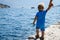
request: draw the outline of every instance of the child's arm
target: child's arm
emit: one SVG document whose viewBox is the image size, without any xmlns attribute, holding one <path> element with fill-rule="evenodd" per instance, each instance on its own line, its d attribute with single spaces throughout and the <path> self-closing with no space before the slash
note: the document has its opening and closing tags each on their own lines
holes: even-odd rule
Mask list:
<svg viewBox="0 0 60 40">
<path fill-rule="evenodd" d="M 35 16 L 33 23 L 34 25 L 37 19 L 37 16 Z"/>
<path fill-rule="evenodd" d="M 49 7 L 48 5 L 47 12 L 53 5 L 52 1 L 54 0 L 50 0 Z"/>
</svg>

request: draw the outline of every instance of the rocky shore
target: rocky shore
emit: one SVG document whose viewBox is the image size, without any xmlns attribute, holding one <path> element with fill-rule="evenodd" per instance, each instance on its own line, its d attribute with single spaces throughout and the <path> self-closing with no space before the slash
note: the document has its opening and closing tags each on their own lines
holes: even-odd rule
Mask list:
<svg viewBox="0 0 60 40">
<path fill-rule="evenodd" d="M 54 24 L 56 25 L 51 25 L 50 27 L 46 29 L 45 36 L 45 40 L 60 40 L 60 24 Z"/>
<path fill-rule="evenodd" d="M 0 3 L 0 8 L 10 8 L 10 6 L 3 4 Z"/>
<path fill-rule="evenodd" d="M 52 25 L 47 28 L 46 28 L 44 40 L 60 40 L 60 23 Z M 30 37 L 35 37 L 35 35 L 31 35 Z M 40 35 L 41 37 L 41 32 Z M 41 39 L 36 39 L 39 40 Z"/>
</svg>

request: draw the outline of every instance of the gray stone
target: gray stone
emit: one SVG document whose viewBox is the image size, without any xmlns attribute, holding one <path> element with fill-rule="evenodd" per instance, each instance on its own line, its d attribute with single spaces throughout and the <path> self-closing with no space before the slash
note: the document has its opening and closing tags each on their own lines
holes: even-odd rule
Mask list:
<svg viewBox="0 0 60 40">
<path fill-rule="evenodd" d="M 10 8 L 10 6 L 3 4 L 0 3 L 0 8 Z"/>
</svg>

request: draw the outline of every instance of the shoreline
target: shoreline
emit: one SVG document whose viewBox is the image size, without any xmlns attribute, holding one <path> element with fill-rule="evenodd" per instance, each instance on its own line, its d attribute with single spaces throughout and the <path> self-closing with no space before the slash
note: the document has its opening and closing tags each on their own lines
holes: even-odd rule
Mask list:
<svg viewBox="0 0 60 40">
<path fill-rule="evenodd" d="M 60 23 L 59 23 L 52 25 L 47 28 L 46 27 L 45 36 L 45 40 L 60 40 Z"/>
<path fill-rule="evenodd" d="M 10 8 L 10 6 L 5 4 L 0 3 L 0 8 Z"/>
<path fill-rule="evenodd" d="M 58 24 L 50 25 L 47 29 L 46 27 L 45 33 L 44 40 L 60 40 L 60 22 L 56 23 Z M 28 38 L 36 38 L 35 37 L 36 34 L 28 36 Z M 36 40 L 41 40 L 39 38 Z M 41 36 L 41 33 L 38 34 Z M 28 40 L 28 39 L 27 38 L 27 40 Z M 29 39 L 29 40 L 30 40 L 31 39 Z"/>
</svg>

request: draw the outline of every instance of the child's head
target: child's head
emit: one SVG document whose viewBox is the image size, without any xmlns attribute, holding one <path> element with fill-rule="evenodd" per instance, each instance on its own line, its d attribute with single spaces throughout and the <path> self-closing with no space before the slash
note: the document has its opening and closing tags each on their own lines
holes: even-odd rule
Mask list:
<svg viewBox="0 0 60 40">
<path fill-rule="evenodd" d="M 38 10 L 41 11 L 43 11 L 44 7 L 44 5 L 43 4 L 39 4 L 38 6 Z"/>
</svg>

